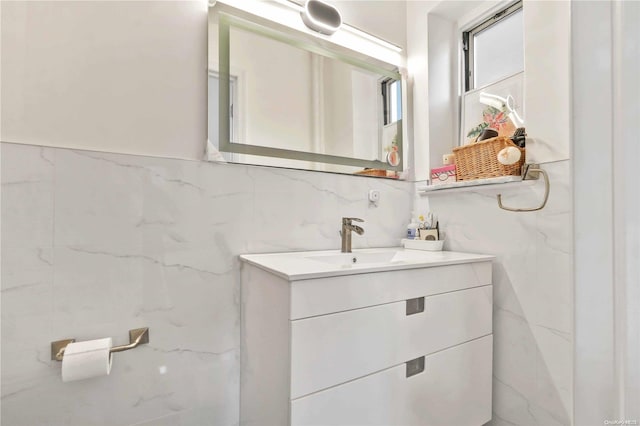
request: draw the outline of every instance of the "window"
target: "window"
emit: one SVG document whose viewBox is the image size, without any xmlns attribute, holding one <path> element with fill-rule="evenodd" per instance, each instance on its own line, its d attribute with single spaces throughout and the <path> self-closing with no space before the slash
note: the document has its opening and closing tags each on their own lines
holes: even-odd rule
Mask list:
<svg viewBox="0 0 640 426">
<path fill-rule="evenodd" d="M 402 118 L 401 80 L 385 79 L 381 84 L 383 109 L 384 125 L 395 123 Z"/>
<path fill-rule="evenodd" d="M 463 46 L 465 62 L 465 91 L 485 86 L 524 70 L 524 47 L 522 2 L 520 1 L 501 11 L 479 25 L 463 34 Z"/>
</svg>

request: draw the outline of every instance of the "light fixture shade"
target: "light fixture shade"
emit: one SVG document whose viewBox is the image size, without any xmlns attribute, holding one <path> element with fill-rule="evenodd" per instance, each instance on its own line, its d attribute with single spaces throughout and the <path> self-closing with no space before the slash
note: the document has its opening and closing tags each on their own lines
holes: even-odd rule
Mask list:
<svg viewBox="0 0 640 426">
<path fill-rule="evenodd" d="M 330 35 L 336 32 L 342 24 L 342 18 L 338 9 L 331 5 L 320 0 L 306 0 L 301 16 L 303 21 L 307 27 L 315 31 L 323 34 Z"/>
</svg>

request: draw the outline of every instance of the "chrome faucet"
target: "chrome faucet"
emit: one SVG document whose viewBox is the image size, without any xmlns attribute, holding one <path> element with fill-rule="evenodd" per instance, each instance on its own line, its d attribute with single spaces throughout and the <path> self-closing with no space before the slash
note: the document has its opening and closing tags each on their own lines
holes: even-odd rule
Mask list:
<svg viewBox="0 0 640 426">
<path fill-rule="evenodd" d="M 351 253 L 352 249 L 351 232 L 353 231 L 360 235 L 364 234 L 364 229 L 359 226 L 353 224 L 352 222 L 364 222 L 364 220 L 357 218 L 352 218 L 342 217 L 342 228 L 340 233 L 342 238 L 341 247 L 341 252 L 346 253 Z"/>
</svg>

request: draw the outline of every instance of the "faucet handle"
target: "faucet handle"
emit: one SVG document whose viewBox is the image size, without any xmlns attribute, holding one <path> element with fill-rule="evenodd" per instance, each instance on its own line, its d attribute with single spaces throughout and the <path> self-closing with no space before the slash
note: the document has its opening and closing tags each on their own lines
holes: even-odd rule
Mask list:
<svg viewBox="0 0 640 426">
<path fill-rule="evenodd" d="M 364 222 L 364 220 L 359 218 L 355 218 L 343 217 L 342 220 L 343 224 L 349 224 L 352 222 Z"/>
</svg>

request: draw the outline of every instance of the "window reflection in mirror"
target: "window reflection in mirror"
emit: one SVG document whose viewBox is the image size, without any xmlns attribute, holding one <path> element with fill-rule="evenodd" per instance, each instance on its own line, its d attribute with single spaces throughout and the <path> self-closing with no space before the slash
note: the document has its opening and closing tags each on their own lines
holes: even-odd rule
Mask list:
<svg viewBox="0 0 640 426">
<path fill-rule="evenodd" d="M 395 178 L 402 169 L 402 85 L 397 72 L 331 53 L 272 30 L 235 19 L 215 21 L 210 19 L 209 70 L 209 158 L 214 160 L 345 173 L 354 173 Z M 228 90 L 229 105 L 221 101 L 221 90 Z M 229 123 L 228 131 L 220 131 L 220 121 Z M 220 79 L 227 74 L 229 79 Z"/>
</svg>

